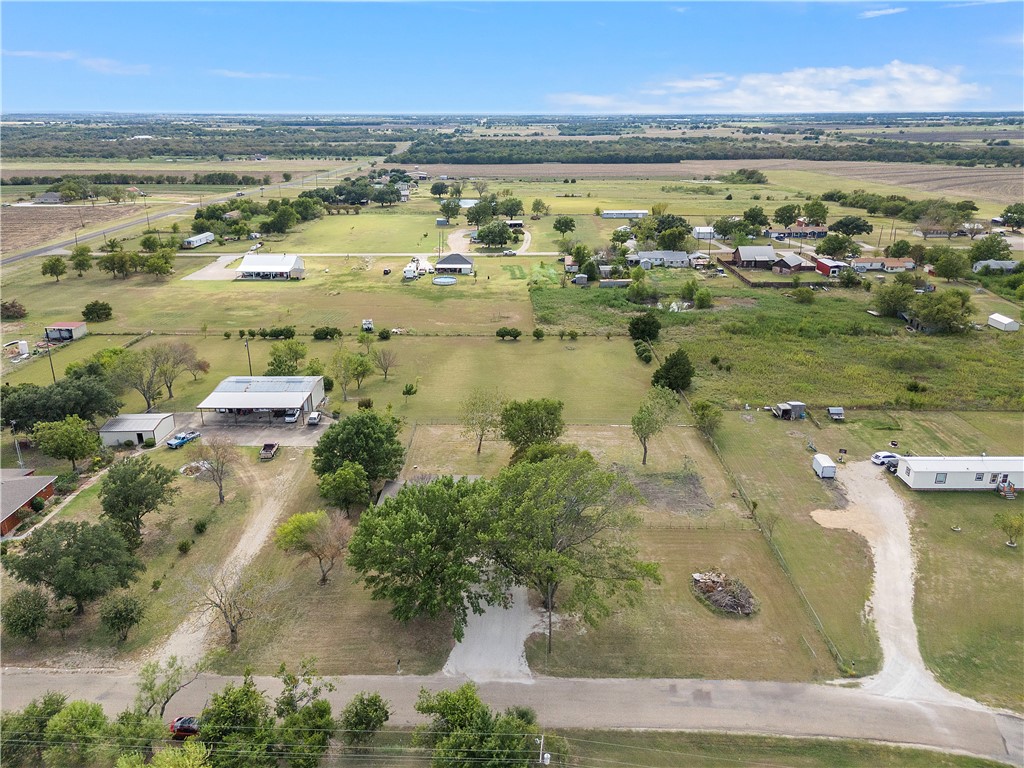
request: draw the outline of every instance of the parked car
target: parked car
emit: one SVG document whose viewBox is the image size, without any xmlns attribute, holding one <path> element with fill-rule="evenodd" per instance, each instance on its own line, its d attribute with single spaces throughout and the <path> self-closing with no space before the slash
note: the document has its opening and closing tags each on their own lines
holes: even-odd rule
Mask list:
<svg viewBox="0 0 1024 768">
<path fill-rule="evenodd" d="M 903 457 L 899 454 L 888 451 L 880 451 L 875 453 L 871 456 L 871 460 L 874 464 L 879 465 L 886 464 L 889 460 L 894 459 L 898 460 Z"/>
<path fill-rule="evenodd" d="M 317 411 L 313 411 L 308 415 L 307 420 L 307 426 L 316 426 L 320 424 L 322 416 L 321 412 Z"/>
<path fill-rule="evenodd" d="M 166 442 L 167 446 L 172 449 L 176 449 L 181 447 L 194 440 L 198 439 L 201 435 L 201 433 L 193 430 L 176 434 L 175 436 Z"/>
<path fill-rule="evenodd" d="M 517 251 L 511 249 L 507 249 L 502 251 L 502 256 L 513 256 L 517 255 Z"/>
<path fill-rule="evenodd" d="M 300 413 L 299 409 L 286 409 L 284 416 L 284 423 L 295 423 L 298 421 Z"/>
<path fill-rule="evenodd" d="M 175 740 L 183 740 L 191 736 L 198 734 L 200 722 L 198 718 L 193 716 L 181 716 L 174 719 L 170 724 L 170 728 L 171 738 Z"/>
</svg>

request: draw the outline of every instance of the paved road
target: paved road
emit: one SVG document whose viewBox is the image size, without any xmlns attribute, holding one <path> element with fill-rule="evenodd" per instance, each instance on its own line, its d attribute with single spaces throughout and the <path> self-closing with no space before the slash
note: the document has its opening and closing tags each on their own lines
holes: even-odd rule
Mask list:
<svg viewBox="0 0 1024 768">
<path fill-rule="evenodd" d="M 856 689 L 827 685 L 732 681 L 559 679 L 536 676 L 531 683 L 487 682 L 478 685 L 483 698 L 494 707 L 525 705 L 536 709 L 540 722 L 552 727 L 720 731 L 784 736 L 859 739 L 975 755 L 1014 765 L 1024 764 L 1024 721 L 1020 717 L 926 702 L 892 700 Z M 134 695 L 136 676 L 116 670 L 45 671 L 14 669 L 3 670 L 2 707 L 16 709 L 48 689 L 65 691 L 70 697 L 98 702 L 112 715 L 130 704 Z M 330 678 L 338 689 L 328 697 L 338 709 L 360 691 L 380 691 L 395 709 L 389 724 L 410 726 L 424 721 L 412 709 L 421 686 L 436 691 L 460 684 L 461 678 L 435 676 L 355 676 Z M 207 674 L 174 698 L 167 715 L 198 713 L 210 696 L 231 679 Z M 280 689 L 274 678 L 257 677 L 258 685 L 273 695 Z"/>
</svg>

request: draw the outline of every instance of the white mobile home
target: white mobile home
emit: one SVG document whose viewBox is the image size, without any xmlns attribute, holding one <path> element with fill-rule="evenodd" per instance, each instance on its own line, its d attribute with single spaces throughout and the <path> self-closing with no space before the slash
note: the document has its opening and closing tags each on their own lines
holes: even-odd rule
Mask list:
<svg viewBox="0 0 1024 768">
<path fill-rule="evenodd" d="M 208 243 L 214 242 L 216 236 L 211 232 L 205 232 L 185 239 L 182 243 L 182 249 L 193 249 Z"/>
<path fill-rule="evenodd" d="M 606 210 L 601 213 L 601 217 L 607 219 L 613 219 L 617 218 L 622 219 L 641 219 L 649 215 L 649 210 Z"/>
<path fill-rule="evenodd" d="M 917 490 L 949 490 L 953 491 L 976 490 L 997 490 L 997 485 L 1009 483 L 1018 487 L 1024 482 L 1024 456 L 1008 457 L 973 456 L 951 457 L 901 457 L 896 475 L 911 488 Z"/>
<path fill-rule="evenodd" d="M 1008 317 L 997 313 L 993 313 L 988 318 L 988 325 L 1002 331 L 1018 331 L 1020 328 L 1020 323 Z"/>
<path fill-rule="evenodd" d="M 103 444 L 107 446 L 120 446 L 130 441 L 138 445 L 144 444 L 147 439 L 151 439 L 157 444 L 162 443 L 175 429 L 173 413 L 154 413 L 152 414 L 122 414 L 107 421 L 100 429 L 100 434 Z"/>
<path fill-rule="evenodd" d="M 718 239 L 720 236 L 715 231 L 712 226 L 698 226 L 693 228 L 692 235 L 696 240 L 711 240 Z"/>
</svg>

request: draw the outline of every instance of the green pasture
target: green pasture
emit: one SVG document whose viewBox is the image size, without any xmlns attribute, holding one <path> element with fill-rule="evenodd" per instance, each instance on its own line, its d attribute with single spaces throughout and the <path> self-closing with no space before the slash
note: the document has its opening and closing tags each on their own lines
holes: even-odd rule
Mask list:
<svg viewBox="0 0 1024 768">
<path fill-rule="evenodd" d="M 707 733 L 678 733 L 659 731 L 628 732 L 618 731 L 560 731 L 559 735 L 568 740 L 571 753 L 575 760 L 569 764 L 596 765 L 646 766 L 650 768 L 720 768 L 727 766 L 806 768 L 825 766 L 848 768 L 995 768 L 1000 764 L 978 758 L 853 741 L 801 739 Z M 400 765 L 396 763 L 371 763 L 371 765 Z"/>
<path fill-rule="evenodd" d="M 546 655 L 546 636 L 535 634 L 527 644 L 527 657 L 534 672 L 571 677 L 666 677 L 800 681 L 835 678 L 836 667 L 799 602 L 799 598 L 771 556 L 762 535 L 756 530 L 691 530 L 653 527 L 641 530 L 641 555 L 660 564 L 664 583 L 646 587 L 640 605 L 620 608 L 596 628 L 562 620 L 555 634 L 551 656 Z M 753 617 L 743 618 L 715 615 L 697 601 L 690 590 L 691 573 L 716 567 L 746 583 L 760 603 L 760 611 Z"/>
<path fill-rule="evenodd" d="M 144 649 L 165 639 L 181 622 L 186 612 L 178 599 L 197 568 L 222 564 L 239 539 L 249 507 L 248 487 L 233 477 L 228 480 L 225 489 L 228 498 L 224 505 L 218 505 L 215 484 L 201 480 L 180 477 L 174 484 L 180 491 L 170 504 L 145 518 L 144 542 L 138 554 L 147 568 L 128 590 L 146 602 L 146 617 L 121 646 L 100 625 L 96 605 L 90 606 L 68 633 L 67 640 L 61 640 L 57 633 L 47 631 L 35 643 L 4 636 L 5 663 L 34 666 L 78 647 L 125 660 L 134 658 Z M 61 513 L 62 519 L 96 522 L 101 511 L 97 485 L 80 494 Z M 192 450 L 173 451 L 157 448 L 146 453 L 157 463 L 178 469 L 192 458 Z M 250 462 L 254 472 L 271 472 L 270 466 L 258 464 L 254 450 L 243 449 L 243 461 Z M 194 544 L 186 556 L 178 553 L 177 544 L 186 538 Z M 197 535 L 192 528 L 198 519 L 208 520 L 205 534 Z M 4 575 L 4 592 L 9 593 L 17 582 Z M 151 587 L 157 578 L 163 582 L 157 591 Z"/>
<path fill-rule="evenodd" d="M 945 686 L 991 705 L 1024 710 L 1024 693 L 1019 682 L 1024 655 L 1024 642 L 1020 630 L 1024 623 L 1024 607 L 995 585 L 1020 584 L 1024 576 L 1021 552 L 1004 546 L 1005 536 L 993 525 L 995 511 L 1020 510 L 1023 500 L 1008 501 L 990 492 L 923 492 L 911 490 L 895 477 L 890 482 L 912 510 L 911 524 L 918 561 L 915 612 L 923 658 Z M 898 441 L 900 452 L 919 455 L 1020 455 L 1024 418 L 1018 413 L 992 412 L 943 413 L 939 412 L 850 413 L 846 424 L 830 425 L 818 434 L 818 445 L 834 456 L 839 447 L 849 447 L 857 458 L 887 447 L 890 440 Z M 960 525 L 960 533 L 950 530 Z"/>
<path fill-rule="evenodd" d="M 794 423 L 778 421 L 765 411 L 753 410 L 749 412 L 727 412 L 716 438 L 725 462 L 750 500 L 758 502 L 758 515 L 779 515 L 773 538 L 786 561 L 796 584 L 804 593 L 847 666 L 858 674 L 870 674 L 880 667 L 881 653 L 873 627 L 863 614 L 864 604 L 870 593 L 873 570 L 869 549 L 862 538 L 850 532 L 824 529 L 810 517 L 812 510 L 841 507 L 844 502 L 816 477 L 811 468 L 810 441 L 822 452 L 839 455 L 824 444 L 816 427 L 810 421 Z M 866 456 L 852 452 L 848 460 L 858 460 Z"/>
</svg>

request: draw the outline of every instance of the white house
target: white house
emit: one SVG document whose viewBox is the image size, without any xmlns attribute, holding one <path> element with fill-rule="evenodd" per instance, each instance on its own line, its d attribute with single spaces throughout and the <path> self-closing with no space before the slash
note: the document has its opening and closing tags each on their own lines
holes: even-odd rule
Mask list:
<svg viewBox="0 0 1024 768">
<path fill-rule="evenodd" d="M 993 313 L 988 318 L 988 325 L 1002 331 L 1018 331 L 1020 328 L 1020 323 L 1008 317 L 997 313 Z"/>
<path fill-rule="evenodd" d="M 245 255 L 240 265 L 235 270 L 237 279 L 257 280 L 278 279 L 303 279 L 305 270 L 302 257 L 295 255 L 250 252 Z"/>
<path fill-rule="evenodd" d="M 659 266 L 675 268 L 688 267 L 690 266 L 691 257 L 697 255 L 679 251 L 669 251 L 661 250 L 659 251 L 642 251 L 636 254 L 627 256 L 627 263 L 633 266 L 638 265 L 642 265 L 643 260 L 648 260 L 652 266 Z"/>
<path fill-rule="evenodd" d="M 696 240 L 712 240 L 721 237 L 714 230 L 713 226 L 698 226 L 693 228 L 692 235 Z"/>
<path fill-rule="evenodd" d="M 107 421 L 100 429 L 100 436 L 104 446 L 120 446 L 129 441 L 141 446 L 147 439 L 151 439 L 157 444 L 162 443 L 175 429 L 173 413 L 157 413 L 145 414 L 122 414 Z"/>
<path fill-rule="evenodd" d="M 1024 481 L 1024 456 L 1006 457 L 972 456 L 950 457 L 913 457 L 901 457 L 898 464 L 897 476 L 911 488 L 917 490 L 951 490 L 955 491 L 974 490 L 996 490 L 998 485 L 1008 483 L 1019 487 Z"/>
<path fill-rule="evenodd" d="M 601 217 L 607 219 L 641 219 L 649 215 L 649 210 L 606 210 L 601 213 Z"/>
<path fill-rule="evenodd" d="M 440 259 L 436 262 L 435 271 L 439 274 L 457 274 L 470 275 L 473 273 L 474 261 L 472 257 L 466 256 L 456 253 L 452 253 Z"/>
</svg>

